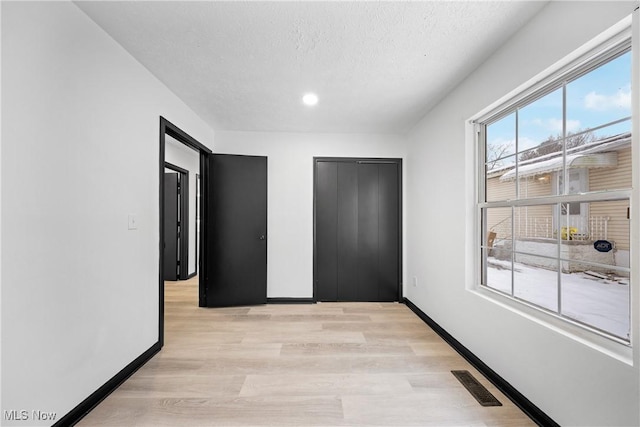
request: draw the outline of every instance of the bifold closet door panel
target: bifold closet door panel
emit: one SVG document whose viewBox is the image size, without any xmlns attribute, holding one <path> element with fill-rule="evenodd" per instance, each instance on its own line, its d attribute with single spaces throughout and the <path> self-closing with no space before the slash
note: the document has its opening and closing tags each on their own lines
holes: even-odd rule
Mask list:
<svg viewBox="0 0 640 427">
<path fill-rule="evenodd" d="M 399 244 L 400 240 L 399 231 L 399 200 L 398 164 L 382 163 L 378 165 L 379 200 L 378 207 L 378 254 L 379 258 L 378 285 L 378 296 L 380 301 L 394 301 L 398 299 L 399 263 Z"/>
<path fill-rule="evenodd" d="M 316 203 L 315 296 L 318 301 L 398 301 L 399 259 L 399 167 L 398 163 L 354 160 L 335 160 L 316 162 Z"/>
<path fill-rule="evenodd" d="M 378 163 L 358 163 L 358 170 L 358 258 L 358 296 L 360 301 L 379 301 L 379 296 L 378 290 L 379 272 L 379 200 Z"/>
<path fill-rule="evenodd" d="M 318 162 L 316 170 L 316 276 L 316 300 L 321 301 L 338 301 L 338 284 L 337 280 L 338 274 L 337 239 L 337 229 L 338 225 L 337 210 L 338 174 L 338 166 L 336 162 Z"/>
<path fill-rule="evenodd" d="M 358 240 L 358 201 L 357 197 L 358 181 L 357 162 L 337 162 L 337 169 L 338 174 L 337 203 L 337 285 L 338 301 L 359 301 L 357 284 L 358 278 L 357 262 Z"/>
</svg>

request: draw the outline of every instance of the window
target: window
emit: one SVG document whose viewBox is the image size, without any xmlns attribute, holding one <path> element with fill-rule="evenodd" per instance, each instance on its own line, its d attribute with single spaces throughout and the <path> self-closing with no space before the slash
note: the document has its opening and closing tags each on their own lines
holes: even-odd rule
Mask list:
<svg viewBox="0 0 640 427">
<path fill-rule="evenodd" d="M 631 191 L 631 63 L 630 40 L 626 39 L 611 44 L 606 51 L 593 55 L 505 105 L 478 121 L 479 162 L 480 168 L 478 211 L 480 225 L 481 286 L 579 325 L 625 342 L 630 341 L 630 221 L 628 217 Z"/>
</svg>

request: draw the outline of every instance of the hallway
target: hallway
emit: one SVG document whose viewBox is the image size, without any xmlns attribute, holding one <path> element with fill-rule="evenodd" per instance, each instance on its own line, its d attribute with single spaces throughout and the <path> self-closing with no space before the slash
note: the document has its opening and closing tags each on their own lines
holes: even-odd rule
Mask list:
<svg viewBox="0 0 640 427">
<path fill-rule="evenodd" d="M 346 426 L 369 425 L 392 426 L 443 426 L 447 425 L 484 426 L 523 426 L 534 424 L 407 308 L 403 304 L 355 303 L 325 303 L 310 305 L 273 305 L 235 308 L 205 309 L 197 308 L 197 277 L 184 282 L 166 282 L 165 345 L 162 351 L 144 366 L 80 422 L 78 426 L 194 426 L 233 425 Z M 505 406 L 497 407 L 481 407 L 450 372 L 455 369 L 469 369 Z"/>
</svg>

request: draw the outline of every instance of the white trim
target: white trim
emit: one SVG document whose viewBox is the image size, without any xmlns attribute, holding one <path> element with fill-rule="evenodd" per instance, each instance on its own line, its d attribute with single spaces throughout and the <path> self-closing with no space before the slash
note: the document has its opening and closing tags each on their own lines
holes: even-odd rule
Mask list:
<svg viewBox="0 0 640 427">
<path fill-rule="evenodd" d="M 483 286 L 470 290 L 476 295 L 492 303 L 496 304 L 533 322 L 545 327 L 618 360 L 633 367 L 633 350 L 630 344 L 613 336 L 604 334 L 586 325 L 575 322 L 568 318 L 559 316 L 521 300 L 517 300 L 498 291 Z"/>
<path fill-rule="evenodd" d="M 467 203 L 465 215 L 466 236 L 465 243 L 465 278 L 466 276 L 465 286 L 467 290 L 475 290 L 479 285 L 477 280 L 478 276 L 478 272 L 482 272 L 481 265 L 482 258 L 478 255 L 478 249 L 482 242 L 482 236 L 479 235 L 482 228 L 480 209 L 476 202 L 479 196 L 484 190 L 484 183 L 477 179 L 480 170 L 484 169 L 484 150 L 477 142 L 480 126 L 468 121 L 465 124 L 466 141 L 473 141 L 472 149 L 465 150 L 465 176 L 467 184 L 465 194 L 466 200 L 473 201 L 473 203 Z"/>
<path fill-rule="evenodd" d="M 585 203 L 590 202 L 623 200 L 630 199 L 633 191 L 626 189 L 625 190 L 605 191 L 587 193 L 583 193 L 567 195 L 554 195 L 525 199 L 512 200 L 478 203 L 479 208 L 515 207 L 544 205 L 551 204 L 578 202 Z"/>
<path fill-rule="evenodd" d="M 632 91 L 632 158 L 632 180 L 634 187 L 630 202 L 631 219 L 630 224 L 630 242 L 640 242 L 640 222 L 638 218 L 640 211 L 639 185 L 640 178 L 640 90 L 638 90 L 640 83 L 640 50 L 638 45 L 640 41 L 640 13 L 637 8 L 632 14 L 632 87 L 637 89 Z M 631 344 L 636 348 L 634 362 L 636 366 L 640 365 L 640 352 L 637 347 L 637 343 L 640 333 L 640 298 L 638 294 L 640 270 L 640 261 L 638 244 L 630 246 L 630 264 L 631 272 L 630 289 L 631 295 L 630 302 L 631 324 Z"/>
</svg>

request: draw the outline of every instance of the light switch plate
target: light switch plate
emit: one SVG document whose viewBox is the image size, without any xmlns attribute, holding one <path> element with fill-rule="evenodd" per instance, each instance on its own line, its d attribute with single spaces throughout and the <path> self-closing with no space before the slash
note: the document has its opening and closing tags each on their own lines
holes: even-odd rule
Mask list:
<svg viewBox="0 0 640 427">
<path fill-rule="evenodd" d="M 128 217 L 128 229 L 131 230 L 136 230 L 137 228 L 137 216 L 134 214 L 129 214 Z"/>
</svg>

